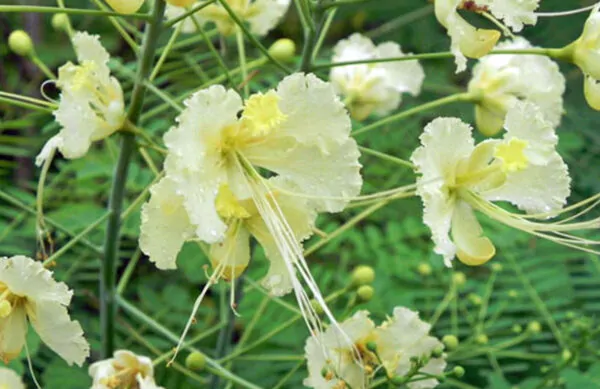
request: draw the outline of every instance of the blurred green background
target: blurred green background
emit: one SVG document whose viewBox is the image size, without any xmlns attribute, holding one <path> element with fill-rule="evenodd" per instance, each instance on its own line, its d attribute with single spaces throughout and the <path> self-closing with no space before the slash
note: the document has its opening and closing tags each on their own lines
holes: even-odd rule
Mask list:
<svg viewBox="0 0 600 389">
<path fill-rule="evenodd" d="M 307 258 L 324 295 L 348 286 L 351 270 L 362 263 L 376 270 L 375 295 L 370 302 L 353 307 L 354 291 L 348 291 L 331 305 L 340 318 L 356 309 L 369 309 L 377 323 L 400 305 L 420 311 L 422 319 L 429 320 L 446 296 L 448 304 L 434 327 L 434 335 L 456 334 L 462 342 L 459 349 L 449 355 L 449 368 L 457 364 L 466 367 L 466 376 L 444 383 L 441 387 L 506 389 L 511 388 L 600 388 L 598 317 L 600 310 L 600 263 L 597 257 L 545 242 L 481 218 L 485 231 L 497 246 L 498 255 L 487 265 L 470 269 L 456 261 L 453 269 L 444 268 L 441 257 L 433 254 L 428 229 L 422 224 L 419 198 L 393 201 Z M 300 388 L 306 371 L 302 356 L 307 333 L 301 319 L 271 337 L 271 332 L 296 316 L 255 287 L 267 268 L 259 247 L 243 283 L 244 288 L 226 353 L 257 344 L 228 365 L 236 374 L 264 388 Z M 35 190 L 39 172 L 31 162 L 46 140 L 59 129 L 51 116 L 0 103 L 0 255 L 24 254 L 34 257 L 41 252 L 35 237 Z M 119 275 L 130 265 L 133 272 L 123 296 L 128 301 L 178 337 L 197 295 L 204 284 L 206 259 L 196 244 L 187 244 L 178 259 L 178 271 L 159 272 L 138 250 L 139 206 L 124 222 Z M 84 158 L 70 161 L 56 158 L 47 180 L 44 204 L 51 238 L 46 240 L 46 250 L 57 250 L 104 214 L 118 147 L 117 135 L 94 146 Z M 431 3 L 421 0 L 373 0 L 360 5 L 340 7 L 318 61 L 328 61 L 334 43 L 356 31 L 368 34 L 376 43 L 391 40 L 399 43 L 405 52 L 423 53 L 448 50 L 449 40 L 433 16 Z M 565 98 L 565 115 L 559 129 L 560 151 L 569 166 L 573 182 L 571 203 L 600 192 L 600 139 L 598 113 L 590 109 L 583 98 L 581 72 L 570 64 L 560 64 L 568 83 Z M 75 57 L 66 35 L 51 28 L 51 14 L 0 14 L 0 90 L 38 97 L 44 76 L 26 60 L 9 52 L 6 41 L 13 29 L 27 29 L 35 39 L 38 55 L 53 70 Z M 97 307 L 99 256 L 93 248 L 102 244 L 103 224 L 85 236 L 87 244 L 77 243 L 59 258 L 54 274 L 76 291 L 70 312 L 81 323 L 94 350 L 90 361 L 97 359 L 100 339 Z M 215 61 L 197 38 L 182 35 L 154 84 L 167 94 L 177 97 L 219 74 Z M 418 137 L 424 125 L 437 116 L 456 116 L 473 124 L 473 106 L 459 102 L 379 129 L 357 139 L 362 146 L 407 159 L 418 144 Z M 84 369 L 69 367 L 40 342 L 30 330 L 29 342 L 35 369 L 45 389 L 89 388 L 91 381 Z M 128 93 L 131 88 L 135 57 L 106 18 L 75 16 L 71 19 L 75 28 L 99 34 L 114 58 L 110 65 Z M 471 73 L 456 74 L 452 59 L 423 61 L 427 77 L 420 97 L 405 97 L 400 111 L 465 89 Z M 152 357 L 170 350 L 175 343 L 134 315 L 121 310 L 118 323 L 118 345 Z M 212 333 L 194 345 L 210 356 L 215 354 L 220 320 L 229 318 L 228 287 L 219 283 L 204 302 L 188 340 L 210 329 Z M 541 18 L 535 28 L 529 27 L 522 34 L 537 46 L 560 47 L 579 37 L 586 14 L 557 18 Z M 413 172 L 370 156 L 362 156 L 365 194 L 415 182 Z M 173 109 L 155 110 L 162 102 L 152 93 L 148 93 L 141 126 L 157 140 L 171 125 L 176 114 Z M 126 207 L 148 186 L 155 176 L 138 154 L 129 172 Z M 163 362 L 157 368 L 157 382 L 168 389 L 205 387 L 174 368 L 166 369 Z M 302 32 L 293 6 L 283 22 L 266 40 L 289 36 L 301 46 Z M 282 76 L 275 68 L 261 67 L 251 83 L 251 90 L 261 90 L 276 85 Z M 319 227 L 329 233 L 362 210 L 352 208 L 341 214 L 319 216 Z M 565 10 L 590 5 L 591 1 L 542 0 L 541 11 Z M 230 68 L 236 67 L 235 41 L 217 41 Z M 467 278 L 454 297 L 449 294 L 453 273 L 463 272 Z M 520 331 L 535 321 L 541 324 L 541 333 L 534 334 Z M 68 7 L 94 8 L 94 2 L 70 0 Z M 17 4 L 55 5 L 52 0 L 13 2 Z M 21 373 L 27 371 L 24 359 L 9 364 Z M 58 98 L 51 85 L 43 89 L 49 97 Z M 151 158 L 160 168 L 161 156 L 151 152 Z M 259 52 L 249 48 L 249 57 L 256 58 Z M 283 300 L 295 305 L 292 295 Z M 201 378 L 208 378 L 207 372 L 197 372 Z M 178 359 L 183 365 L 185 350 Z M 305 247 L 319 240 L 313 237 Z"/>
</svg>

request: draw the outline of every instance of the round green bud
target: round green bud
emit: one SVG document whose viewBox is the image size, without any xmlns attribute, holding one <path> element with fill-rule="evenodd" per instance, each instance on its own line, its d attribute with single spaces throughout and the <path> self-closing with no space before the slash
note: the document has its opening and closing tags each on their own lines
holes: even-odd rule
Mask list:
<svg viewBox="0 0 600 389">
<path fill-rule="evenodd" d="M 492 270 L 496 272 L 501 272 L 503 270 L 503 266 L 499 263 L 493 263 L 491 266 Z"/>
<path fill-rule="evenodd" d="M 289 62 L 293 60 L 295 54 L 296 48 L 295 42 L 290 39 L 286 38 L 281 38 L 276 41 L 269 47 L 268 52 L 273 58 L 279 61 L 284 62 Z"/>
<path fill-rule="evenodd" d="M 403 376 L 395 376 L 390 379 L 391 383 L 397 386 L 399 386 L 404 384 L 407 382 L 407 378 Z"/>
<path fill-rule="evenodd" d="M 511 298 L 517 298 L 519 295 L 518 291 L 517 291 L 513 289 L 512 289 L 508 291 L 508 296 Z"/>
<path fill-rule="evenodd" d="M 329 369 L 327 367 L 323 367 L 321 370 L 321 376 L 325 378 L 326 377 L 329 375 Z"/>
<path fill-rule="evenodd" d="M 489 340 L 486 334 L 480 334 L 475 337 L 475 342 L 480 345 L 484 345 L 488 343 Z"/>
<path fill-rule="evenodd" d="M 568 311 L 566 314 L 566 318 L 570 320 L 574 319 L 576 316 L 575 312 L 571 311 Z"/>
<path fill-rule="evenodd" d="M 541 324 L 537 321 L 533 321 L 529 323 L 527 327 L 527 331 L 534 334 L 540 333 L 542 329 Z"/>
<path fill-rule="evenodd" d="M 550 370 L 550 366 L 541 366 L 540 368 L 540 372 L 545 374 L 546 373 Z"/>
<path fill-rule="evenodd" d="M 522 326 L 518 324 L 516 324 L 512 326 L 512 331 L 515 333 L 521 333 L 523 330 Z"/>
<path fill-rule="evenodd" d="M 420 263 L 417 268 L 417 272 L 422 276 L 428 276 L 432 274 L 432 269 L 430 265 L 426 263 Z"/>
<path fill-rule="evenodd" d="M 69 20 L 67 15 L 63 13 L 57 13 L 55 14 L 54 14 L 51 20 L 51 24 L 54 29 L 58 31 L 67 31 L 69 23 Z"/>
<path fill-rule="evenodd" d="M 443 336 L 442 341 L 446 348 L 450 351 L 452 351 L 458 348 L 459 342 L 458 338 L 456 336 L 452 335 L 447 335 Z"/>
<path fill-rule="evenodd" d="M 8 41 L 8 45 L 11 50 L 15 53 L 21 56 L 29 56 L 33 54 L 34 50 L 33 42 L 30 37 L 25 31 L 21 30 L 14 30 L 9 36 Z"/>
<path fill-rule="evenodd" d="M 469 301 L 471 301 L 471 303 L 477 306 L 480 306 L 482 303 L 483 302 L 481 297 L 478 295 L 471 293 L 468 296 Z"/>
<path fill-rule="evenodd" d="M 185 361 L 185 366 L 191 370 L 199 371 L 204 369 L 206 365 L 206 359 L 205 355 L 200 352 L 191 352 L 187 357 Z"/>
<path fill-rule="evenodd" d="M 460 272 L 457 272 L 452 275 L 453 282 L 458 286 L 461 286 L 465 284 L 466 282 L 466 277 L 464 273 Z"/>
<path fill-rule="evenodd" d="M 353 285 L 358 286 L 370 284 L 374 281 L 375 277 L 375 272 L 373 268 L 369 266 L 365 265 L 360 265 L 355 268 L 352 273 L 351 280 Z"/>
<path fill-rule="evenodd" d="M 362 285 L 357 289 L 356 293 L 359 300 L 359 301 L 363 302 L 367 302 L 371 300 L 374 294 L 374 290 L 372 286 L 368 285 Z"/>
<path fill-rule="evenodd" d="M 377 350 L 377 346 L 376 342 L 372 341 L 368 341 L 370 342 L 367 342 L 365 346 L 366 346 L 367 350 L 371 351 L 372 352 L 376 352 Z"/>
<path fill-rule="evenodd" d="M 311 299 L 310 302 L 313 309 L 318 315 L 322 315 L 324 311 L 323 310 L 322 306 L 314 299 Z"/>
<path fill-rule="evenodd" d="M 455 377 L 459 378 L 463 377 L 465 373 L 465 369 L 461 366 L 455 366 L 452 371 Z"/>
<path fill-rule="evenodd" d="M 431 355 L 434 358 L 439 358 L 443 356 L 444 350 L 442 346 L 438 346 L 432 350 Z"/>
<path fill-rule="evenodd" d="M 572 353 L 568 349 L 564 349 L 561 355 L 562 360 L 565 361 L 569 361 L 572 357 Z"/>
</svg>

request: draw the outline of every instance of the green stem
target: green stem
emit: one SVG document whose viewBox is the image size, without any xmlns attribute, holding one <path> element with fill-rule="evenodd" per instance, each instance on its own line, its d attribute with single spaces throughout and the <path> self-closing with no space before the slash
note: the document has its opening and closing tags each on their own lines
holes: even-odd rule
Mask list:
<svg viewBox="0 0 600 389">
<path fill-rule="evenodd" d="M 249 84 L 247 67 L 246 60 L 245 48 L 244 37 L 243 33 L 241 29 L 237 28 L 236 35 L 236 39 L 240 64 L 241 72 L 241 84 L 243 84 L 243 88 L 244 98 L 247 98 L 249 94 Z"/>
<path fill-rule="evenodd" d="M 217 0 L 208 0 L 210 1 L 203 2 L 198 4 L 194 7 L 189 8 L 186 12 L 182 14 L 177 17 L 167 21 L 163 24 L 165 29 L 169 28 L 173 26 L 184 19 L 190 16 L 208 6 L 216 1 Z"/>
<path fill-rule="evenodd" d="M 149 77 L 149 81 L 152 82 L 155 78 L 160 70 L 163 64 L 171 50 L 175 42 L 181 31 L 183 24 L 178 24 L 180 25 L 176 26 L 166 46 L 154 67 Z"/>
<path fill-rule="evenodd" d="M 43 107 L 33 104 L 26 102 L 0 96 L 0 103 L 3 103 L 16 106 L 23 108 L 40 111 L 48 113 L 52 113 L 52 109 L 47 107 Z"/>
<path fill-rule="evenodd" d="M 300 67 L 300 71 L 307 72 L 312 71 L 312 56 L 314 48 L 316 43 L 315 38 L 316 30 L 314 27 L 312 28 L 305 29 L 304 34 L 304 42 L 302 54 Z M 308 21 L 309 26 L 314 26 L 314 20 L 306 9 L 307 8 L 305 0 L 301 3 L 305 5 L 302 11 L 306 12 L 305 16 Z"/>
<path fill-rule="evenodd" d="M 0 13 L 16 12 L 21 13 L 29 12 L 30 13 L 60 13 L 74 15 L 103 16 L 116 16 L 128 18 L 139 19 L 148 21 L 151 19 L 151 15 L 134 13 L 130 14 L 124 14 L 116 12 L 85 9 L 66 8 L 43 6 L 37 6 L 25 5 L 21 6 L 9 5 L 0 5 Z"/>
<path fill-rule="evenodd" d="M 462 93 L 459 93 L 435 100 L 409 109 L 394 115 L 386 117 L 369 125 L 363 127 L 353 132 L 352 135 L 356 136 L 388 124 L 401 120 L 418 113 L 445 105 L 450 103 L 462 101 L 475 101 L 477 97 L 467 91 Z"/>
<path fill-rule="evenodd" d="M 118 253 L 120 237 L 121 215 L 129 164 L 132 154 L 135 149 L 135 136 L 131 133 L 125 131 L 122 135 L 121 148 L 114 175 L 108 207 L 110 214 L 108 221 L 104 245 L 104 259 L 101 264 L 100 287 L 100 315 L 102 338 L 102 358 L 108 358 L 113 355 L 114 345 L 116 307 L 115 298 L 116 263 L 118 257 Z M 161 29 L 161 23 L 166 3 L 162 0 L 155 0 L 151 18 L 148 22 L 144 36 L 138 70 L 131 98 L 131 102 L 127 116 L 127 120 L 135 125 L 139 119 L 143 103 L 145 92 L 144 82 L 151 70 L 154 54 Z"/>
<path fill-rule="evenodd" d="M 367 2 L 373 0 L 336 0 L 338 1 L 334 1 L 321 5 L 320 8 L 324 10 L 340 6 L 357 4 Z"/>
<path fill-rule="evenodd" d="M 56 80 L 56 77 L 52 71 L 43 63 L 37 55 L 37 54 L 33 53 L 33 54 L 30 58 L 35 65 L 43 72 L 45 76 L 52 80 Z"/>
</svg>

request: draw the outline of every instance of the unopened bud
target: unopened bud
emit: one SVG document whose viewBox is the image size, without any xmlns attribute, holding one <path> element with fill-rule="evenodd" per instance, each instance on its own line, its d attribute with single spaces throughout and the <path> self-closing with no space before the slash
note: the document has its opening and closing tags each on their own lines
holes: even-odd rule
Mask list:
<svg viewBox="0 0 600 389">
<path fill-rule="evenodd" d="M 352 273 L 351 279 L 352 285 L 358 286 L 370 284 L 374 281 L 375 277 L 375 273 L 373 268 L 365 265 L 361 265 L 356 267 Z"/>
<path fill-rule="evenodd" d="M 466 277 L 464 273 L 460 272 L 457 272 L 452 275 L 453 281 L 457 286 L 461 286 L 465 284 L 466 282 Z"/>
<path fill-rule="evenodd" d="M 482 303 L 482 298 L 478 295 L 471 293 L 468 296 L 469 302 L 470 300 L 473 305 L 480 306 Z"/>
<path fill-rule="evenodd" d="M 535 334 L 540 333 L 542 328 L 540 323 L 537 321 L 533 321 L 529 323 L 527 327 L 527 331 L 532 333 Z"/>
<path fill-rule="evenodd" d="M 12 311 L 12 305 L 7 300 L 4 300 L 0 301 L 0 318 L 5 318 L 9 316 Z"/>
<path fill-rule="evenodd" d="M 561 355 L 562 360 L 565 361 L 569 361 L 572 357 L 572 353 L 567 349 L 564 349 Z"/>
<path fill-rule="evenodd" d="M 478 344 L 483 345 L 487 344 L 489 340 L 486 334 L 480 334 L 475 337 L 475 342 Z"/>
<path fill-rule="evenodd" d="M 491 266 L 492 270 L 496 272 L 500 272 L 504 269 L 503 268 L 502 264 L 498 263 L 493 263 Z"/>
<path fill-rule="evenodd" d="M 432 271 L 432 269 L 430 265 L 426 263 L 422 263 L 418 265 L 417 270 L 418 273 L 423 276 L 427 276 L 431 275 Z"/>
<path fill-rule="evenodd" d="M 199 371 L 204 369 L 206 365 L 206 359 L 205 355 L 199 352 L 191 352 L 187 357 L 185 361 L 185 366 L 191 370 Z"/>
<path fill-rule="evenodd" d="M 459 343 L 459 341 L 457 337 L 453 335 L 445 335 L 442 339 L 442 341 L 445 346 L 449 351 L 453 351 L 454 350 L 458 347 Z"/>
<path fill-rule="evenodd" d="M 8 42 L 9 48 L 15 53 L 21 56 L 29 56 L 33 54 L 34 50 L 33 42 L 30 37 L 25 31 L 21 30 L 15 30 L 9 35 Z"/>
<path fill-rule="evenodd" d="M 311 299 L 310 302 L 313 309 L 318 315 L 322 315 L 324 311 L 323 312 L 323 308 L 315 299 Z"/>
<path fill-rule="evenodd" d="M 513 289 L 512 289 L 508 291 L 508 296 L 511 298 L 517 298 L 519 295 L 518 291 L 517 291 Z"/>
<path fill-rule="evenodd" d="M 292 61 L 295 55 L 296 47 L 295 43 L 291 39 L 285 38 L 281 38 L 276 41 L 269 47 L 268 52 L 273 58 L 279 61 L 284 62 L 288 62 Z"/>
<path fill-rule="evenodd" d="M 406 377 L 402 376 L 395 376 L 390 379 L 391 383 L 397 386 L 398 386 L 402 385 L 406 383 L 408 379 Z"/>
<path fill-rule="evenodd" d="M 376 352 L 377 350 L 377 346 L 376 342 L 370 341 L 368 342 L 367 342 L 365 346 L 366 346 L 367 350 L 371 351 L 372 352 Z"/>
<path fill-rule="evenodd" d="M 358 288 L 356 292 L 358 298 L 360 302 L 367 302 L 371 300 L 374 294 L 374 290 L 372 286 L 368 285 L 363 285 Z"/>
<path fill-rule="evenodd" d="M 51 22 L 53 28 L 58 31 L 67 31 L 69 23 L 68 17 L 66 14 L 62 13 L 58 13 L 53 15 Z"/>
<path fill-rule="evenodd" d="M 452 371 L 453 375 L 458 378 L 459 378 L 463 377 L 465 373 L 465 369 L 461 366 L 455 366 Z"/>
<path fill-rule="evenodd" d="M 512 331 L 515 333 L 521 333 L 523 330 L 522 326 L 518 324 L 516 324 L 512 326 Z"/>
<path fill-rule="evenodd" d="M 444 350 L 442 346 L 438 346 L 432 350 L 431 355 L 434 358 L 439 358 L 443 356 Z"/>
</svg>

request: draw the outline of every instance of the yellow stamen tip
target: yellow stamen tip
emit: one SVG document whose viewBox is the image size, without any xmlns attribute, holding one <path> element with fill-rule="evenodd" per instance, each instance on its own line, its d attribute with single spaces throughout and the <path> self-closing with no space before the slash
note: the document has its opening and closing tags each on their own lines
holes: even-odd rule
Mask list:
<svg viewBox="0 0 600 389">
<path fill-rule="evenodd" d="M 230 219 L 232 218 L 243 219 L 247 218 L 251 216 L 249 212 L 242 206 L 231 190 L 227 184 L 223 184 L 220 188 L 215 202 L 216 209 L 218 214 L 224 219 Z"/>
<path fill-rule="evenodd" d="M 253 136 L 257 136 L 264 135 L 272 131 L 286 119 L 286 115 L 282 113 L 278 105 L 279 97 L 274 91 L 270 91 L 265 94 L 259 93 L 252 95 L 246 102 L 242 118 L 243 123 Z"/>
<path fill-rule="evenodd" d="M 9 316 L 12 311 L 12 305 L 7 300 L 3 300 L 1 301 L 0 302 L 0 318 L 5 318 L 8 316 Z"/>
<path fill-rule="evenodd" d="M 519 139 L 514 138 L 497 146 L 495 153 L 495 157 L 503 162 L 502 169 L 506 172 L 513 172 L 521 170 L 525 168 L 529 165 L 528 159 L 524 152 L 529 142 Z"/>
</svg>

